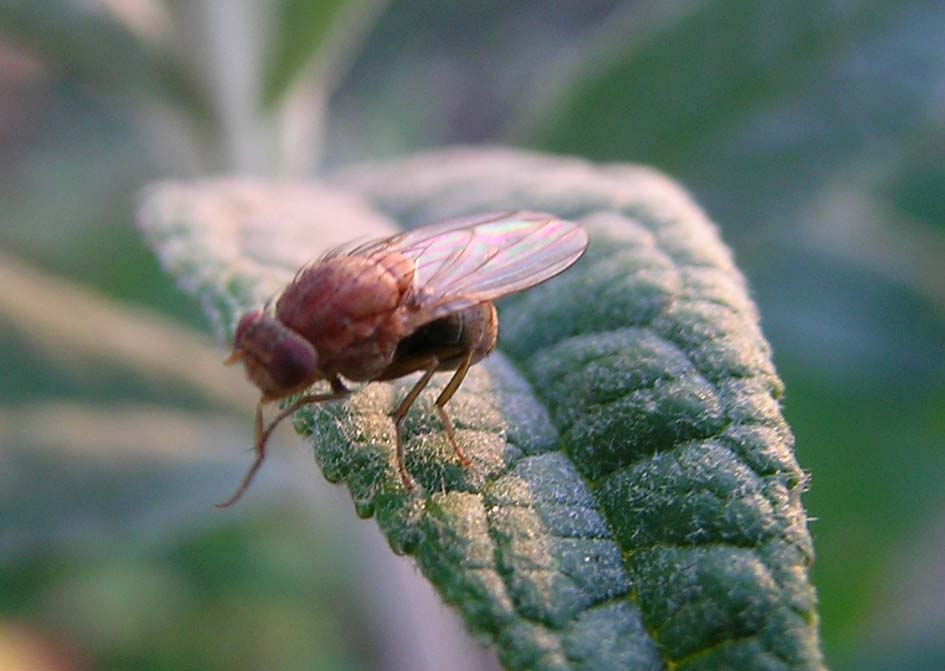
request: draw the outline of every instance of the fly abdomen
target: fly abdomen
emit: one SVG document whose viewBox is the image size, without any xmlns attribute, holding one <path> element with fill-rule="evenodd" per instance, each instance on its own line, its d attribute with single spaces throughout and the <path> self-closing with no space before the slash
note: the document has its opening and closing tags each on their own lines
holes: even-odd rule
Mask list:
<svg viewBox="0 0 945 671">
<path fill-rule="evenodd" d="M 393 365 L 413 360 L 425 359 L 432 355 L 436 356 L 441 359 L 448 357 L 455 351 L 462 351 L 464 326 L 463 313 L 455 313 L 433 321 L 420 327 L 411 334 L 400 341 L 395 351 Z"/>
</svg>

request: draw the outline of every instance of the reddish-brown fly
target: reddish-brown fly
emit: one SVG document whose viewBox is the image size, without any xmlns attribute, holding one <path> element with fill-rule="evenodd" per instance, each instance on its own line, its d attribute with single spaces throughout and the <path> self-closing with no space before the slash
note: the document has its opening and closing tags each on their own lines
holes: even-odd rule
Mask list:
<svg viewBox="0 0 945 671">
<path fill-rule="evenodd" d="M 391 380 L 419 371 L 423 374 L 392 413 L 396 436 L 396 467 L 407 490 L 414 486 L 404 464 L 401 421 L 436 371 L 455 371 L 434 403 L 453 451 L 464 465 L 470 464 L 456 440 L 455 429 L 444 407 L 462 382 L 470 366 L 485 358 L 495 348 L 499 324 L 493 300 L 545 282 L 578 261 L 589 243 L 585 231 L 573 224 L 542 213 L 512 212 L 447 221 L 372 242 L 337 249 L 301 269 L 277 299 L 273 310 L 257 310 L 244 315 L 236 328 L 233 352 L 226 363 L 243 362 L 249 378 L 262 392 L 255 414 L 255 460 L 234 495 L 219 507 L 230 506 L 240 498 L 264 460 L 267 440 L 277 424 L 302 406 L 340 399 L 351 393 L 342 379 L 358 382 Z M 263 404 L 302 394 L 280 411 L 264 429 L 262 413 Z M 330 390 L 317 394 L 308 391 L 313 384 L 325 379 Z"/>
</svg>

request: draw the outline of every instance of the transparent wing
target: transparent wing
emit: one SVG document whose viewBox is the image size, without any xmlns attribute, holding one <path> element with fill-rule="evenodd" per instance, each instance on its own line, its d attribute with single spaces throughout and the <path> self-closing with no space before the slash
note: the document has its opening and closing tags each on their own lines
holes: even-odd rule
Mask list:
<svg viewBox="0 0 945 671">
<path fill-rule="evenodd" d="M 340 248 L 329 253 L 328 258 L 341 255 L 372 257 L 396 252 L 414 261 L 415 272 L 413 301 L 421 321 L 431 321 L 454 311 L 526 289 L 545 281 L 565 270 L 579 259 L 587 247 L 588 239 L 585 231 L 575 224 L 542 213 L 515 211 L 504 213 L 481 215 L 426 226 L 389 238 Z"/>
</svg>

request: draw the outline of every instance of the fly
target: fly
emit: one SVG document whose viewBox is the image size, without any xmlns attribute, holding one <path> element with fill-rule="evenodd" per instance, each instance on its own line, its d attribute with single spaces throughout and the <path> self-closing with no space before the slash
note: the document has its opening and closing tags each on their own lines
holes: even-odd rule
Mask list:
<svg viewBox="0 0 945 671">
<path fill-rule="evenodd" d="M 248 378 L 262 391 L 255 415 L 255 460 L 232 497 L 218 506 L 226 508 L 240 499 L 265 459 L 267 439 L 277 424 L 303 406 L 341 399 L 352 393 L 343 380 L 366 382 L 396 379 L 418 371 L 423 374 L 391 414 L 396 432 L 396 466 L 405 489 L 412 490 L 415 486 L 405 466 L 401 422 L 437 370 L 454 372 L 434 404 L 454 453 L 464 466 L 471 464 L 458 443 L 446 406 L 462 383 L 470 367 L 488 356 L 496 346 L 499 322 L 493 301 L 542 283 L 567 269 L 581 257 L 588 245 L 587 233 L 577 225 L 542 213 L 518 211 L 445 221 L 375 241 L 338 248 L 300 269 L 270 309 L 252 311 L 241 317 L 235 332 L 233 352 L 225 363 L 243 362 Z M 264 428 L 263 405 L 303 394 L 280 412 Z M 308 391 L 314 383 L 325 380 L 330 390 L 318 393 Z"/>
</svg>

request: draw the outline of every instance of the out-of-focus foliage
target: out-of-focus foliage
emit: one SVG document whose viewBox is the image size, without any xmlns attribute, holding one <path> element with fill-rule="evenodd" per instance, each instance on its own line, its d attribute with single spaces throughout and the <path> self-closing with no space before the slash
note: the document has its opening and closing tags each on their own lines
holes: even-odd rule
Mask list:
<svg viewBox="0 0 945 671">
<path fill-rule="evenodd" d="M 79 3 L 60 1 L 37 3 L 27 0 L 3 0 L 0 4 L 0 31 L 18 44 L 27 46 L 63 79 L 118 97 L 141 96 L 158 105 L 172 104 L 199 118 L 206 118 L 209 113 L 208 100 L 195 75 L 164 40 L 167 18 L 161 5 L 146 2 L 138 4 L 140 22 L 122 23 L 121 19 L 129 16 L 109 12 L 106 3 L 87 3 L 84 7 Z"/>
<path fill-rule="evenodd" d="M 356 3 L 344 0 L 280 0 L 276 13 L 278 22 L 267 63 L 263 96 L 268 105 L 277 104 L 293 81 L 297 79 L 303 69 L 311 66 L 318 51 L 324 44 L 339 13 L 346 7 Z"/>
<path fill-rule="evenodd" d="M 813 576 L 819 591 L 828 664 L 833 669 L 934 669 L 945 664 L 940 633 L 945 625 L 945 579 L 941 571 L 945 498 L 937 474 L 945 472 L 943 360 L 945 345 L 945 191 L 942 92 L 945 76 L 943 4 L 934 0 L 893 2 L 593 1 L 567 4 L 392 0 L 359 48 L 328 109 L 325 144 L 334 164 L 452 142 L 509 141 L 615 160 L 652 162 L 683 181 L 707 207 L 747 275 L 786 387 L 785 412 L 797 435 L 799 461 L 814 475 L 808 504 L 818 553 Z M 248 4 L 236 1 L 89 0 L 84 2 L 3 0 L 0 9 L 0 246 L 42 269 L 128 304 L 151 307 L 202 330 L 198 309 L 181 298 L 131 231 L 132 195 L 151 178 L 234 169 L 235 144 L 260 136 L 256 152 L 278 154 L 279 89 L 255 136 L 230 117 L 266 110 L 259 81 L 260 101 L 222 104 L 222 82 L 240 81 L 224 68 L 257 53 L 257 72 L 308 72 L 302 53 L 318 54 L 325 26 L 303 25 L 280 31 L 278 14 L 251 25 L 250 40 L 234 41 L 226 20 L 208 27 L 209 8 L 231 18 Z M 38 321 L 12 324 L 5 303 L 0 317 L 2 441 L 11 438 L 48 402 L 99 406 L 107 416 L 118 398 L 173 408 L 231 408 L 188 386 L 155 382 L 128 361 L 103 367 L 75 364 L 74 345 Z M 302 47 L 271 41 L 291 31 Z M 278 165 L 278 160 L 248 160 L 240 167 Z M 297 139 L 287 144 L 299 153 L 316 155 Z M 228 58 L 208 58 L 213 44 Z M 97 496 L 92 479 L 82 495 Z"/>
<path fill-rule="evenodd" d="M 228 519 L 198 532 L 178 532 L 161 543 L 113 543 L 106 554 L 89 550 L 79 553 L 59 549 L 24 554 L 6 564 L 0 575 L 0 593 L 4 594 L 2 620 L 26 622 L 77 666 L 64 668 L 94 668 L 136 671 L 191 668 L 229 670 L 267 668 L 304 671 L 353 671 L 375 667 L 355 633 L 364 633 L 356 604 L 346 597 L 353 558 L 345 555 L 345 546 L 321 543 L 310 517 L 294 509 L 279 509 L 247 519 Z"/>
<path fill-rule="evenodd" d="M 531 115 L 530 142 L 557 151 L 585 153 L 601 160 L 630 157 L 680 174 L 704 192 L 712 207 L 725 213 L 734 232 L 741 227 L 780 226 L 782 209 L 803 205 L 806 196 L 843 166 L 890 138 L 908 137 L 918 126 L 935 119 L 934 93 L 945 80 L 940 64 L 945 48 L 934 36 L 945 17 L 941 4 L 927 1 L 834 3 L 815 0 L 788 3 L 766 0 L 709 0 L 692 3 L 672 21 L 663 21 L 638 39 L 618 41 L 621 34 L 645 32 L 654 8 L 642 2 L 624 17 L 623 30 L 613 29 L 612 39 L 599 46 L 580 73 L 541 113 Z M 730 198 L 736 188 L 742 197 Z"/>
</svg>

